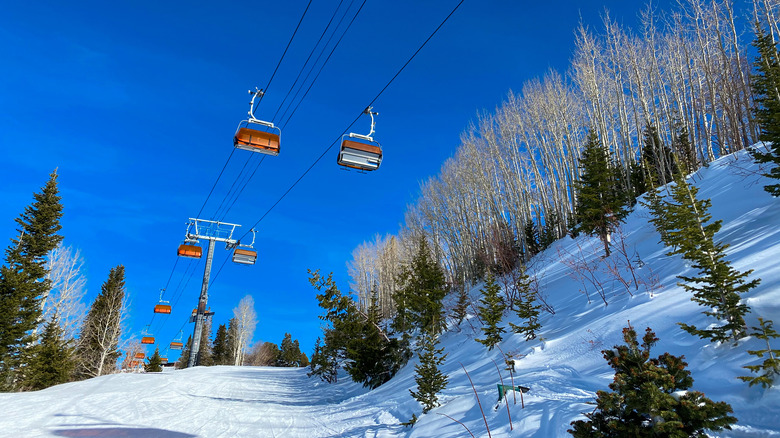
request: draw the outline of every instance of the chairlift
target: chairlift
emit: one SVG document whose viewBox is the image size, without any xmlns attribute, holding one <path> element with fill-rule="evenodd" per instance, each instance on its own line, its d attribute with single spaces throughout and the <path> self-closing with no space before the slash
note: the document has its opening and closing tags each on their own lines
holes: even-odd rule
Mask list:
<svg viewBox="0 0 780 438">
<path fill-rule="evenodd" d="M 164 301 L 162 298 L 165 289 L 161 289 L 160 294 L 159 303 L 155 305 L 154 309 L 154 313 L 167 314 L 171 314 L 171 306 L 168 301 Z"/>
<path fill-rule="evenodd" d="M 243 245 L 239 242 L 233 252 L 232 261 L 235 263 L 249 265 L 254 265 L 256 261 L 257 257 L 257 252 L 252 249 L 255 241 L 255 235 L 256 231 L 252 228 L 253 238 L 252 242 L 248 245 Z M 243 246 L 244 248 L 239 248 Z"/>
<path fill-rule="evenodd" d="M 366 135 L 352 133 L 343 136 L 341 145 L 337 160 L 337 164 L 345 167 L 362 171 L 372 171 L 378 169 L 381 163 L 382 157 L 382 150 L 380 144 L 373 139 L 375 123 L 374 116 L 379 114 L 372 111 L 372 107 L 367 107 L 363 113 L 371 116 L 371 127 L 370 132 Z"/>
<path fill-rule="evenodd" d="M 183 341 L 182 343 L 183 335 L 183 331 L 180 330 L 180 333 L 178 337 L 173 340 L 170 344 L 170 349 L 175 350 L 181 350 L 183 347 Z"/>
<path fill-rule="evenodd" d="M 254 116 L 255 108 L 255 100 L 258 96 L 262 98 L 264 91 L 256 88 L 254 92 L 249 89 L 249 93 L 253 95 L 248 113 L 248 118 L 240 122 L 233 139 L 234 147 L 252 152 L 257 152 L 274 156 L 278 156 L 280 151 L 280 140 L 281 130 L 271 122 L 263 121 L 258 119 Z"/>
<path fill-rule="evenodd" d="M 149 325 L 147 325 L 142 333 L 141 344 L 154 344 L 155 342 L 155 338 L 149 332 Z"/>
<path fill-rule="evenodd" d="M 200 259 L 202 255 L 202 248 L 199 246 L 186 243 L 182 243 L 184 244 L 179 245 L 177 253 L 179 255 L 177 256 Z"/>
<path fill-rule="evenodd" d="M 144 359 L 145 357 L 145 353 L 141 352 L 138 352 L 133 356 L 137 359 Z"/>
</svg>

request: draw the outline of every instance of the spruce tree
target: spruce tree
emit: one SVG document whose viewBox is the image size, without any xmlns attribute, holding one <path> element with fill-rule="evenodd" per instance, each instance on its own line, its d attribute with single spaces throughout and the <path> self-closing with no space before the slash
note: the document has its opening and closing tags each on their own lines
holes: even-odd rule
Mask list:
<svg viewBox="0 0 780 438">
<path fill-rule="evenodd" d="M 662 242 L 673 248 L 667 255 L 681 254 L 683 258 L 693 262 L 692 266 L 700 272 L 696 277 L 678 276 L 683 282 L 679 284 L 686 290 L 693 293 L 692 300 L 710 309 L 702 313 L 718 319 L 722 323 L 702 330 L 692 325 L 680 323 L 681 327 L 690 333 L 713 341 L 737 340 L 746 334 L 746 326 L 743 318 L 749 311 L 748 306 L 740 302 L 740 294 L 745 293 L 759 284 L 760 278 L 748 282 L 745 278 L 754 271 L 738 272 L 725 258 L 728 245 L 715 242 L 714 235 L 721 229 L 721 220 L 712 221 L 712 216 L 708 211 L 712 203 L 709 199 L 701 200 L 697 198 L 698 189 L 688 183 L 684 177 L 677 174 L 670 196 L 663 198 L 657 197 L 651 198 L 650 209 L 653 215 L 652 222 L 661 235 Z"/>
<path fill-rule="evenodd" d="M 698 161 L 695 149 L 690 141 L 688 129 L 678 117 L 673 123 L 674 136 L 673 141 L 673 146 L 680 160 L 675 160 L 676 168 L 685 175 L 692 173 L 698 169 Z"/>
<path fill-rule="evenodd" d="M 147 361 L 144 365 L 145 372 L 162 372 L 162 364 L 161 357 L 159 353 L 159 348 L 155 348 L 154 354 L 150 357 L 149 357 Z"/>
<path fill-rule="evenodd" d="M 491 350 L 502 341 L 502 335 L 505 331 L 505 328 L 499 325 L 503 317 L 503 313 L 506 307 L 500 295 L 501 287 L 495 282 L 495 278 L 492 273 L 488 273 L 484 287 L 480 290 L 482 294 L 480 301 L 481 305 L 478 308 L 478 313 L 483 323 L 482 331 L 483 333 L 483 339 L 474 339 L 481 343 Z"/>
<path fill-rule="evenodd" d="M 780 350 L 771 348 L 770 339 L 774 339 L 780 336 L 773 328 L 773 322 L 762 318 L 758 318 L 759 323 L 759 327 L 752 327 L 756 331 L 752 335 L 766 342 L 766 349 L 756 350 L 748 350 L 748 353 L 764 360 L 760 365 L 748 365 L 743 367 L 754 373 L 758 373 L 758 376 L 739 376 L 738 378 L 749 383 L 749 387 L 759 383 L 765 388 L 771 387 L 779 374 L 780 376 Z"/>
<path fill-rule="evenodd" d="M 581 175 L 580 180 L 576 181 L 577 195 L 575 213 L 577 225 L 577 231 L 593 236 L 598 236 L 604 245 L 606 257 L 610 256 L 610 250 L 609 246 L 612 232 L 625 217 L 628 213 L 626 193 L 622 186 L 620 170 L 610 162 L 608 150 L 602 145 L 595 132 L 591 130 L 588 135 L 587 141 L 580 160 Z"/>
<path fill-rule="evenodd" d="M 301 353 L 298 341 L 292 339 L 291 334 L 285 333 L 281 346 L 277 362 L 277 366 L 282 367 L 297 367 L 301 366 L 300 361 Z"/>
<path fill-rule="evenodd" d="M 536 338 L 536 333 L 541 327 L 539 321 L 539 317 L 541 306 L 537 301 L 535 292 L 531 286 L 531 279 L 521 266 L 516 285 L 519 296 L 519 300 L 516 307 L 516 314 L 523 324 L 517 325 L 510 322 L 509 324 L 514 333 L 520 334 L 524 335 L 527 341 Z"/>
<path fill-rule="evenodd" d="M 391 338 L 379 327 L 381 316 L 378 304 L 378 296 L 374 292 L 364 320 L 360 322 L 360 328 L 357 336 L 352 338 L 347 345 L 346 357 L 350 361 L 345 367 L 352 380 L 372 389 L 376 388 L 388 381 L 396 374 L 404 360 L 399 355 L 401 351 L 398 340 Z"/>
<path fill-rule="evenodd" d="M 396 316 L 393 322 L 393 327 L 397 332 L 408 333 L 414 329 L 422 331 L 431 329 L 435 333 L 440 333 L 443 329 L 443 312 L 442 301 L 447 292 L 444 272 L 438 262 L 432 256 L 425 236 L 421 236 L 418 242 L 418 246 L 408 266 L 402 267 L 397 279 L 400 286 L 392 296 L 396 305 Z"/>
<path fill-rule="evenodd" d="M 537 228 L 532 220 L 528 220 L 524 226 L 525 244 L 525 252 L 528 258 L 530 258 L 537 254 L 541 251 L 541 247 L 540 238 Z"/>
<path fill-rule="evenodd" d="M 63 337 L 63 333 L 57 317 L 56 313 L 47 323 L 41 338 L 41 342 L 32 348 L 31 360 L 28 364 L 29 369 L 25 374 L 24 388 L 31 390 L 38 390 L 59 384 L 68 382 L 71 378 L 75 363 L 73 355 L 73 349 Z"/>
<path fill-rule="evenodd" d="M 758 50 L 759 55 L 755 62 L 756 73 L 752 77 L 751 85 L 753 90 L 755 106 L 754 112 L 756 120 L 761 128 L 759 139 L 767 143 L 768 152 L 754 151 L 752 155 L 757 162 L 772 165 L 765 176 L 774 179 L 780 179 L 780 55 L 773 41 L 772 36 L 757 24 L 754 45 Z M 780 183 L 765 186 L 764 189 L 774 197 L 780 196 Z"/>
<path fill-rule="evenodd" d="M 83 323 L 76 352 L 78 361 L 77 372 L 79 378 L 96 377 L 113 372 L 116 367 L 116 361 L 121 354 L 117 347 L 121 333 L 121 323 L 123 316 L 125 297 L 125 273 L 124 266 L 119 265 L 110 270 L 108 278 L 102 285 L 100 294 L 95 298 Z"/>
<path fill-rule="evenodd" d="M 11 239 L 11 244 L 6 250 L 5 264 L 0 267 L 0 334 L 0 389 L 14 389 L 24 376 L 19 373 L 24 369 L 26 350 L 35 344 L 33 329 L 39 324 L 41 316 L 40 299 L 51 287 L 50 280 L 46 279 L 45 256 L 64 239 L 58 233 L 61 228 L 59 221 L 62 215 L 62 207 L 57 185 L 57 173 L 55 169 L 40 193 L 33 193 L 34 200 L 15 221 L 18 226 L 19 239 Z"/>
<path fill-rule="evenodd" d="M 227 364 L 236 364 L 236 355 L 238 352 L 237 346 L 238 340 L 238 328 L 239 324 L 237 319 L 234 317 L 229 320 L 227 330 L 226 347 L 228 355 L 228 360 Z"/>
<path fill-rule="evenodd" d="M 643 135 L 644 143 L 642 149 L 642 161 L 646 168 L 646 179 L 654 181 L 658 185 L 663 185 L 672 181 L 675 174 L 678 173 L 673 154 L 670 148 L 664 145 L 659 135 L 656 127 L 648 124 L 645 128 Z"/>
<path fill-rule="evenodd" d="M 182 350 L 182 352 L 177 362 L 176 367 L 178 369 L 183 369 L 188 367 L 188 365 L 191 349 L 192 341 L 192 337 L 188 335 L 188 338 Z"/>
<path fill-rule="evenodd" d="M 458 326 L 461 324 L 467 315 L 468 311 L 468 307 L 470 303 L 470 298 L 465 285 L 463 285 L 459 290 L 458 294 L 458 298 L 456 303 L 452 310 L 451 317 L 456 321 Z"/>
<path fill-rule="evenodd" d="M 201 336 L 200 345 L 196 362 L 196 366 L 210 366 L 214 365 L 213 357 L 211 349 L 211 341 L 210 343 L 212 322 L 211 317 L 206 317 L 204 321 L 203 328 Z"/>
<path fill-rule="evenodd" d="M 697 391 L 688 391 L 694 382 L 683 358 L 664 353 L 656 358 L 650 358 L 650 349 L 659 341 L 651 329 L 647 328 L 640 348 L 635 330 L 630 325 L 622 332 L 626 344 L 602 351 L 604 357 L 615 372 L 614 381 L 608 386 L 613 392 L 597 391 L 596 410 L 585 414 L 587 420 L 572 421 L 573 428 L 568 431 L 577 438 L 604 437 L 706 437 L 705 431 L 727 429 L 738 420 L 729 414 L 733 412 L 731 406 L 724 402 L 714 402 Z"/>
<path fill-rule="evenodd" d="M 445 389 L 448 382 L 447 376 L 440 371 L 439 366 L 443 364 L 447 355 L 443 353 L 444 348 L 436 348 L 438 343 L 437 334 L 425 331 L 419 339 L 420 344 L 422 349 L 419 354 L 419 364 L 415 365 L 415 381 L 417 385 L 417 391 L 410 390 L 411 395 L 421 404 L 425 413 L 438 406 L 438 394 Z"/>
<path fill-rule="evenodd" d="M 214 337 L 212 348 L 212 359 L 214 365 L 232 365 L 233 363 L 230 357 L 230 350 L 228 350 L 228 336 L 226 327 L 224 324 L 220 324 Z"/>
</svg>

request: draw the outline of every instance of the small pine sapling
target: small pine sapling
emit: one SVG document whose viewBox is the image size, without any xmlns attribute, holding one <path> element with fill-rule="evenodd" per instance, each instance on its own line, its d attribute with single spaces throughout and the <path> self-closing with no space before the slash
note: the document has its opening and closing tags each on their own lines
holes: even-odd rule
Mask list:
<svg viewBox="0 0 780 438">
<path fill-rule="evenodd" d="M 162 364 L 161 357 L 159 353 L 159 348 L 156 348 L 154 354 L 149 358 L 147 363 L 144 366 L 145 372 L 162 372 Z"/>
<path fill-rule="evenodd" d="M 526 340 L 531 340 L 536 338 L 536 332 L 542 327 L 538 320 L 540 312 L 542 306 L 536 300 L 536 294 L 531 285 L 531 279 L 524 270 L 521 270 L 517 282 L 517 286 L 519 297 L 519 301 L 516 308 L 516 314 L 524 323 L 520 325 L 509 323 L 510 326 L 515 333 L 525 335 Z"/>
<path fill-rule="evenodd" d="M 484 335 L 484 339 L 475 339 L 486 346 L 491 351 L 496 345 L 502 341 L 502 335 L 505 331 L 505 328 L 499 325 L 503 317 L 503 313 L 506 307 L 500 296 L 500 287 L 496 282 L 493 274 L 490 271 L 487 276 L 485 286 L 481 289 L 482 297 L 480 300 L 481 305 L 478 308 L 478 315 L 484 324 L 482 330 Z"/>
<path fill-rule="evenodd" d="M 763 339 L 766 343 L 766 349 L 760 350 L 748 350 L 749 354 L 762 358 L 766 357 L 761 365 L 749 365 L 742 367 L 749 370 L 753 373 L 761 373 L 757 376 L 739 376 L 738 378 L 749 383 L 749 387 L 759 383 L 765 388 L 771 387 L 775 379 L 780 373 L 780 350 L 771 348 L 770 342 L 770 338 L 774 339 L 780 336 L 773 328 L 773 321 L 758 318 L 760 327 L 753 327 L 757 332 L 752 335 L 759 339 Z"/>
<path fill-rule="evenodd" d="M 443 353 L 444 348 L 436 348 L 438 342 L 436 333 L 424 332 L 420 339 L 422 350 L 419 354 L 419 364 L 415 365 L 417 391 L 409 390 L 411 394 L 423 407 L 423 414 L 440 405 L 438 399 L 438 393 L 445 389 L 448 382 L 447 376 L 440 371 L 439 366 L 443 364 L 447 355 Z"/>
</svg>

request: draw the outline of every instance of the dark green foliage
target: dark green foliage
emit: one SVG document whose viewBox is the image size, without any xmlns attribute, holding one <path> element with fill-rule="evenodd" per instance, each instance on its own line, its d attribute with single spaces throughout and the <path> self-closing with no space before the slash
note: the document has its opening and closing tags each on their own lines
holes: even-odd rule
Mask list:
<svg viewBox="0 0 780 438">
<path fill-rule="evenodd" d="M 544 228 L 540 236 L 539 241 L 542 250 L 547 248 L 559 238 L 558 233 L 558 228 L 561 221 L 556 212 L 554 212 L 549 214 L 545 221 Z"/>
<path fill-rule="evenodd" d="M 442 300 L 445 296 L 447 291 L 444 272 L 440 265 L 431 255 L 426 238 L 422 236 L 419 240 L 417 249 L 408 266 L 402 267 L 397 279 L 400 288 L 392 295 L 396 306 L 396 315 L 393 322 L 393 329 L 399 332 L 407 334 L 415 330 L 431 330 L 435 333 L 440 333 L 443 329 L 443 313 Z"/>
<path fill-rule="evenodd" d="M 308 376 L 318 376 L 320 379 L 329 383 L 334 383 L 337 381 L 338 361 L 337 350 L 323 346 L 322 340 L 318 337 L 315 343 L 314 351 L 312 354 L 309 366 L 311 370 L 308 374 Z"/>
<path fill-rule="evenodd" d="M 541 250 L 540 238 L 537 227 L 531 219 L 524 225 L 525 245 L 525 250 L 526 258 L 528 259 L 539 253 Z"/>
<path fill-rule="evenodd" d="M 759 139 L 767 143 L 768 152 L 753 151 L 753 157 L 757 162 L 772 164 L 766 176 L 773 179 L 780 179 L 780 56 L 777 49 L 772 40 L 772 36 L 757 25 L 755 45 L 760 55 L 755 61 L 756 73 L 752 75 L 751 82 L 754 95 L 755 108 L 754 112 L 756 120 L 761 128 Z M 765 186 L 764 189 L 773 196 L 780 196 L 780 183 Z"/>
<path fill-rule="evenodd" d="M 645 176 L 646 180 L 656 181 L 656 185 L 664 185 L 673 180 L 675 174 L 679 173 L 676 166 L 674 156 L 670 148 L 664 145 L 658 134 L 656 126 L 646 125 L 643 135 L 644 139 L 641 156 L 645 169 Z"/>
<path fill-rule="evenodd" d="M 238 322 L 235 317 L 229 320 L 227 330 L 226 340 L 227 360 L 227 364 L 234 365 L 236 361 L 236 355 L 238 352 L 237 348 L 238 336 L 237 332 Z"/>
<path fill-rule="evenodd" d="M 230 352 L 228 349 L 228 335 L 226 327 L 224 324 L 220 324 L 214 337 L 211 349 L 212 353 L 213 365 L 233 365 Z"/>
<path fill-rule="evenodd" d="M 443 353 L 444 349 L 440 349 L 436 348 L 438 342 L 437 335 L 433 333 L 424 332 L 419 339 L 421 350 L 419 354 L 419 364 L 415 365 L 417 390 L 415 391 L 410 390 L 411 395 L 421 404 L 425 413 L 438 406 L 438 393 L 445 389 L 448 381 L 447 377 L 439 370 L 439 366 L 443 364 L 447 355 Z"/>
<path fill-rule="evenodd" d="M 777 376 L 780 375 L 780 350 L 771 348 L 770 339 L 774 339 L 780 336 L 773 328 L 773 322 L 762 318 L 758 318 L 759 323 L 759 327 L 752 327 L 757 331 L 751 334 L 759 339 L 764 340 L 766 344 L 766 349 L 758 350 L 748 350 L 749 354 L 762 358 L 766 357 L 762 363 L 758 365 L 750 365 L 742 367 L 749 370 L 753 373 L 758 373 L 758 376 L 739 376 L 738 378 L 749 383 L 749 387 L 759 383 L 765 388 L 771 387 Z"/>
<path fill-rule="evenodd" d="M 188 335 L 188 338 L 182 350 L 182 352 L 177 362 L 176 367 L 178 369 L 183 369 L 188 367 L 188 365 L 191 349 L 192 341 L 192 337 Z"/>
<path fill-rule="evenodd" d="M 496 345 L 502 341 L 502 335 L 505 331 L 505 328 L 499 325 L 503 317 L 503 313 L 506 307 L 500 295 L 501 289 L 499 285 L 495 282 L 495 278 L 492 273 L 488 273 L 486 280 L 485 285 L 481 290 L 482 296 L 478 309 L 478 314 L 483 323 L 482 331 L 484 336 L 483 339 L 474 339 L 486 346 L 491 351 Z"/>
<path fill-rule="evenodd" d="M 698 188 L 688 184 L 683 176 L 679 175 L 675 178 L 675 184 L 671 189 L 671 195 L 663 198 L 654 194 L 650 199 L 649 206 L 653 217 L 651 221 L 659 232 L 663 243 L 673 248 L 667 255 L 681 254 L 683 258 L 693 262 L 692 266 L 699 271 L 697 277 L 677 276 L 684 282 L 680 285 L 693 294 L 693 300 L 703 306 L 712 309 L 703 312 L 723 323 L 707 329 L 700 329 L 688 324 L 680 324 L 682 328 L 690 333 L 714 341 L 737 340 L 746 334 L 744 315 L 750 311 L 745 304 L 740 302 L 740 294 L 745 293 L 760 283 L 758 278 L 747 283 L 746 278 L 752 271 L 740 272 L 736 270 L 725 260 L 727 244 L 714 242 L 714 235 L 721 229 L 721 221 L 713 221 L 708 211 L 711 205 L 710 200 L 697 200 Z"/>
<path fill-rule="evenodd" d="M 458 299 L 452 311 L 451 316 L 456 321 L 458 326 L 461 324 L 467 315 L 468 307 L 471 301 L 469 296 L 465 284 L 459 288 Z"/>
<path fill-rule="evenodd" d="M 24 388 L 31 390 L 38 390 L 70 381 L 75 364 L 73 350 L 62 337 L 63 334 L 56 315 L 46 325 L 40 343 L 33 347 L 25 376 Z"/>
<path fill-rule="evenodd" d="M 0 269 L 0 340 L 0 389 L 14 389 L 23 377 L 20 373 L 23 368 L 23 355 L 30 353 L 24 350 L 35 344 L 33 329 L 38 325 L 41 314 L 39 303 L 42 295 L 51 288 L 50 281 L 46 279 L 45 256 L 62 241 L 62 236 L 57 234 L 61 228 L 59 221 L 62 215 L 62 207 L 58 193 L 57 180 L 58 174 L 54 171 L 40 193 L 33 194 L 34 200 L 15 221 L 18 226 L 19 239 L 11 239 L 11 244 L 6 250 L 5 264 Z"/>
<path fill-rule="evenodd" d="M 125 295 L 125 273 L 124 266 L 120 265 L 111 269 L 108 277 L 101 287 L 101 292 L 94 300 L 84 321 L 81 330 L 77 350 L 78 364 L 77 371 L 79 378 L 87 378 L 99 376 L 113 372 L 116 365 L 116 361 L 121 354 L 117 347 L 121 333 L 121 324 Z"/>
<path fill-rule="evenodd" d="M 609 243 L 611 234 L 628 213 L 626 206 L 628 199 L 621 180 L 622 175 L 618 167 L 611 163 L 607 149 L 602 145 L 595 132 L 591 130 L 588 135 L 587 141 L 580 160 L 581 175 L 580 180 L 576 181 L 577 195 L 575 212 L 577 224 L 577 231 L 593 236 L 598 236 L 604 244 L 606 256 L 610 255 Z"/>
<path fill-rule="evenodd" d="M 526 340 L 531 340 L 536 338 L 536 332 L 542 327 L 538 320 L 542 305 L 537 302 L 535 292 L 531 286 L 531 279 L 522 267 L 516 283 L 519 299 L 516 304 L 516 314 L 521 321 L 525 321 L 520 325 L 516 325 L 510 322 L 509 325 L 515 333 L 525 335 Z"/>
<path fill-rule="evenodd" d="M 281 344 L 281 348 L 277 360 L 277 366 L 284 367 L 297 367 L 304 366 L 301 362 L 301 357 L 303 354 L 301 353 L 298 340 L 293 340 L 290 333 L 286 333 Z"/>
<path fill-rule="evenodd" d="M 415 413 L 413 413 L 411 419 L 405 422 L 400 423 L 400 425 L 406 427 L 411 427 L 415 425 L 418 419 Z"/>
<path fill-rule="evenodd" d="M 654 359 L 650 358 L 650 349 L 658 341 L 651 329 L 647 328 L 640 348 L 635 331 L 630 325 L 622 331 L 626 344 L 602 352 L 609 365 L 615 370 L 614 380 L 609 386 L 612 392 L 598 391 L 597 406 L 593 412 L 585 414 L 587 420 L 572 421 L 573 428 L 569 432 L 577 438 L 594 437 L 706 437 L 706 430 L 716 431 L 730 428 L 738 419 L 727 414 L 733 412 L 731 406 L 724 402 L 714 402 L 697 391 L 687 391 L 694 382 L 682 357 L 678 357 L 665 353 Z"/>
<path fill-rule="evenodd" d="M 159 348 L 155 348 L 154 354 L 150 357 L 149 357 L 147 361 L 144 365 L 145 372 L 162 372 L 162 363 L 161 358 L 159 352 Z"/>
<path fill-rule="evenodd" d="M 211 318 L 206 317 L 204 320 L 197 360 L 195 364 L 197 366 L 210 366 L 214 365 L 213 355 L 211 349 L 211 345 L 210 341 L 211 335 L 211 324 L 212 326 Z"/>
<path fill-rule="evenodd" d="M 678 119 L 673 122 L 674 135 L 673 142 L 673 146 L 676 152 L 676 156 L 680 159 L 675 161 L 677 168 L 685 175 L 692 173 L 698 169 L 698 162 L 695 149 L 691 143 L 687 127 Z"/>
</svg>

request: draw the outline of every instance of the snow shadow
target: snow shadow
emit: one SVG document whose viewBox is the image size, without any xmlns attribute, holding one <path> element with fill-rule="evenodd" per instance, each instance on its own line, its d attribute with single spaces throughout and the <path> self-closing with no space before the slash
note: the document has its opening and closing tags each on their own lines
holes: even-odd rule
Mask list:
<svg viewBox="0 0 780 438">
<path fill-rule="evenodd" d="M 67 437 L 81 437 L 126 438 L 193 438 L 198 436 L 186 433 L 154 428 L 111 427 L 105 428 L 79 428 L 59 429 L 51 431 L 54 436 Z"/>
</svg>

